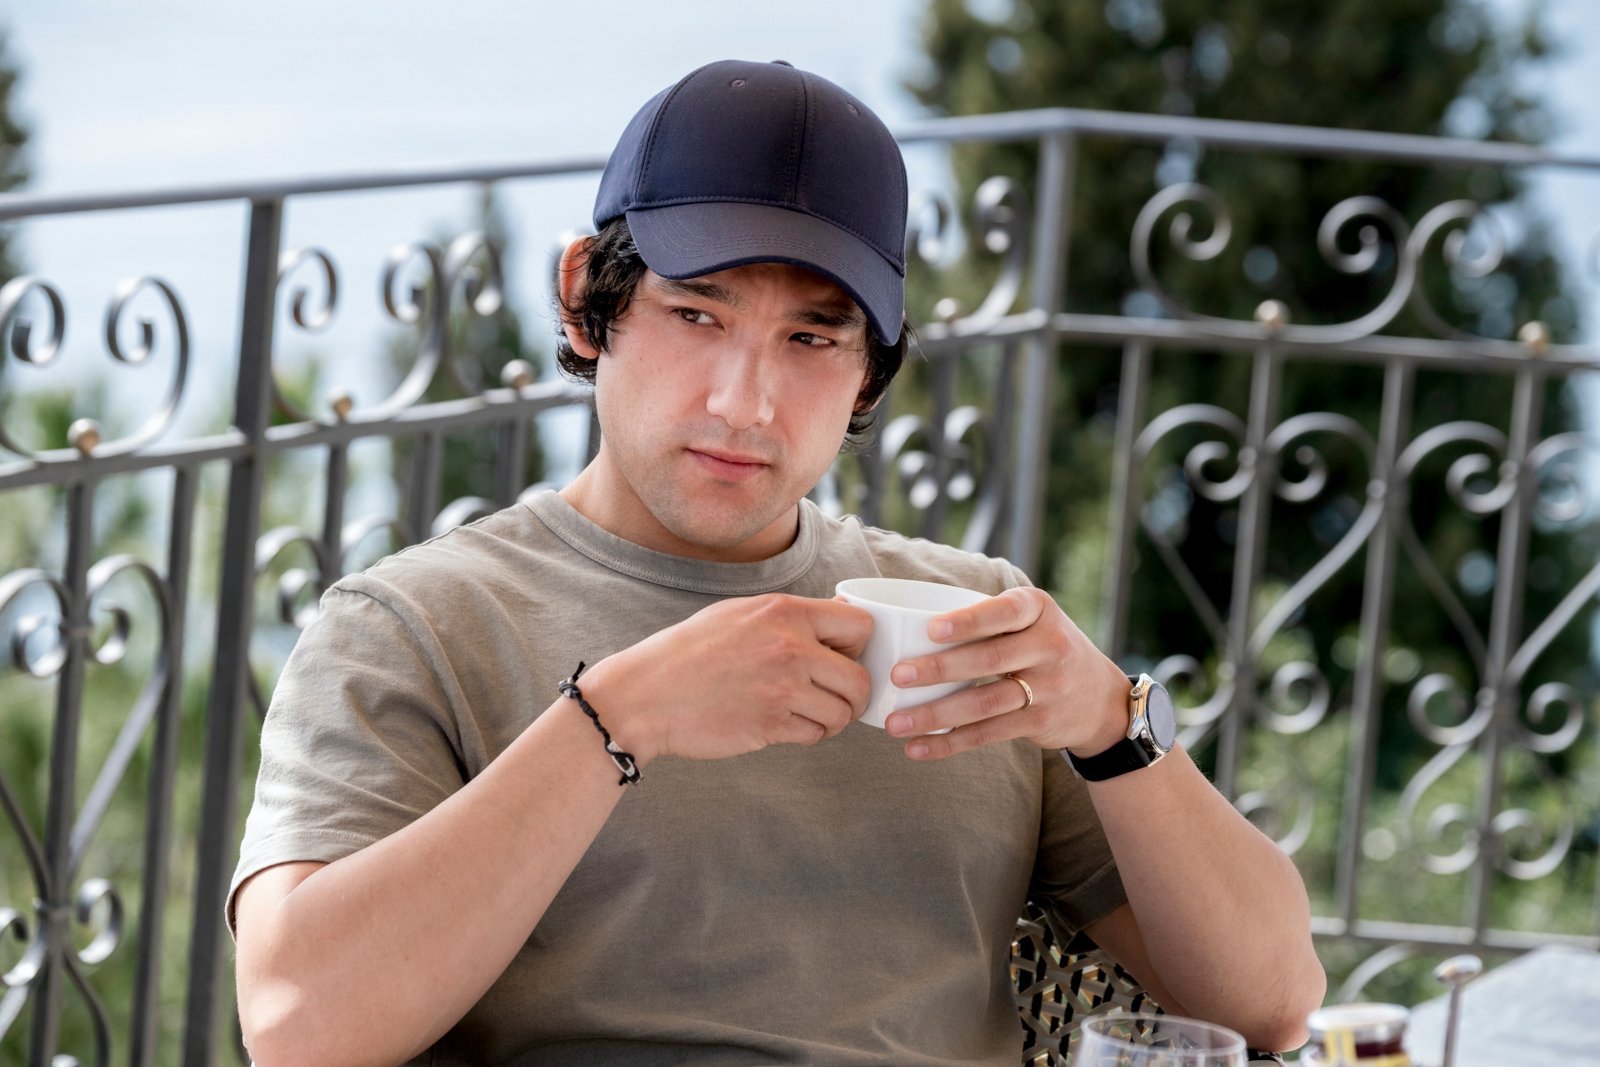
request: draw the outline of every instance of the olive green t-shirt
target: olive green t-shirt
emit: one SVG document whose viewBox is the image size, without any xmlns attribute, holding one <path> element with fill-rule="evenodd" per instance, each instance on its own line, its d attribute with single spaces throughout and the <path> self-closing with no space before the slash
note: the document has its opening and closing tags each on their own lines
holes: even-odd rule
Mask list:
<svg viewBox="0 0 1600 1067">
<path fill-rule="evenodd" d="M 1030 893 L 1070 930 L 1103 916 L 1126 898 L 1086 792 L 1057 753 L 1014 741 L 931 763 L 912 762 L 885 732 L 858 722 L 815 747 L 781 746 L 721 761 L 655 760 L 631 788 L 505 972 L 459 1024 L 414 1063 L 441 1065 L 930 1065 L 1017 1064 L 1022 1038 L 1006 969 L 1015 922 Z M 914 577 L 998 592 L 1023 580 L 1008 563 L 828 517 L 803 500 L 797 541 L 779 556 L 751 564 L 710 563 L 652 552 L 602 531 L 551 492 L 397 554 L 331 587 L 278 681 L 262 736 L 262 764 L 232 889 L 256 871 L 285 861 L 337 861 L 416 820 L 485 768 L 557 695 L 557 681 L 724 598 L 774 592 L 826 598 L 846 576 Z"/>
</svg>

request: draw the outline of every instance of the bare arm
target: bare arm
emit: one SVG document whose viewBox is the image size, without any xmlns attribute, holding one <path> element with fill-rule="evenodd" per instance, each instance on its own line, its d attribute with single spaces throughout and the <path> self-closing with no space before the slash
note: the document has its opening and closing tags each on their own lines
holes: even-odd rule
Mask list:
<svg viewBox="0 0 1600 1067">
<path fill-rule="evenodd" d="M 1220 1022 L 1242 1033 L 1253 1047 L 1289 1050 L 1305 1041 L 1305 1016 L 1322 1002 L 1326 980 L 1310 939 L 1309 906 L 1302 881 L 1289 858 L 1233 808 L 1179 749 L 1152 767 L 1088 786 L 1104 826 L 1129 897 L 1131 933 L 1122 926 L 1089 933 L 1140 978 L 1168 1009 Z M 1148 969 L 1127 948 L 1135 935 Z"/>
<path fill-rule="evenodd" d="M 263 870 L 243 885 L 237 903 L 239 1005 L 247 1045 L 258 1067 L 398 1063 L 424 1050 L 465 1014 L 509 963 L 609 818 L 624 788 L 592 725 L 572 700 L 557 699 L 480 775 L 418 820 L 383 840 L 332 864 L 290 863 Z M 834 602 L 772 596 L 722 602 L 593 667 L 580 682 L 618 742 L 644 767 L 660 754 L 716 759 L 777 743 L 814 743 L 841 731 L 864 707 L 869 683 L 854 659 L 871 628 L 866 613 Z"/>
<path fill-rule="evenodd" d="M 464 1014 L 503 970 L 601 828 L 621 795 L 617 772 L 577 706 L 564 699 L 554 704 L 474 781 L 405 829 L 331 865 L 287 864 L 261 872 L 242 887 L 237 905 L 239 1002 L 246 1043 L 259 1067 L 290 1063 L 397 1063 L 421 1051 Z"/>
<path fill-rule="evenodd" d="M 1303 883 L 1289 858 L 1235 810 L 1180 749 L 1153 766 L 1088 786 L 1129 897 L 1129 912 L 1089 932 L 1166 1003 L 1240 1031 L 1253 1047 L 1287 1049 L 1303 1041 L 1305 1015 L 1319 1005 L 1327 983 L 1310 937 L 1309 906 Z M 896 677 L 900 685 L 1019 673 L 1037 696 L 1031 707 L 1023 708 L 1021 687 L 1008 682 L 972 688 L 890 717 L 889 732 L 907 738 L 907 755 L 917 759 L 936 759 L 996 741 L 1025 737 L 1044 748 L 1068 748 L 1089 756 L 1109 748 L 1127 730 L 1127 679 L 1039 589 L 1018 588 L 930 623 L 933 639 L 976 641 L 908 662 L 916 678 Z M 955 727 L 950 734 L 927 736 L 942 727 Z M 941 621 L 951 624 L 948 634 L 935 631 Z"/>
</svg>

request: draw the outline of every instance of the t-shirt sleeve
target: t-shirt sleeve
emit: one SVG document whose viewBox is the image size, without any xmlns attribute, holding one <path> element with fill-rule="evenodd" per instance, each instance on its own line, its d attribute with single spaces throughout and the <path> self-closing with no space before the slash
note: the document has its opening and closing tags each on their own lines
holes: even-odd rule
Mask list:
<svg viewBox="0 0 1600 1067">
<path fill-rule="evenodd" d="M 1085 786 L 1058 752 L 1042 752 L 1044 764 L 1044 806 L 1040 826 L 1040 838 L 1031 887 L 1032 899 L 1049 914 L 1059 936 L 1066 939 L 1123 904 L 1128 899 L 1108 843 Z"/>
<path fill-rule="evenodd" d="M 260 771 L 226 905 L 229 928 L 233 926 L 235 893 L 246 879 L 269 866 L 292 861 L 332 862 L 368 846 L 416 820 L 462 786 L 466 778 L 451 710 L 454 687 L 436 641 L 419 613 L 344 586 L 335 586 L 324 595 L 320 616 L 302 634 L 279 679 L 262 730 Z"/>
</svg>

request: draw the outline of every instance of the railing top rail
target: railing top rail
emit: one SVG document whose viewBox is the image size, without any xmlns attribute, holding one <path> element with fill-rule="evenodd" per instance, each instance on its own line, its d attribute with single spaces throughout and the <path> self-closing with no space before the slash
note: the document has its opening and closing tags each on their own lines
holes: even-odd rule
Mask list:
<svg viewBox="0 0 1600 1067">
<path fill-rule="evenodd" d="M 602 169 L 607 159 L 604 155 L 530 163 L 422 168 L 406 168 L 289 179 L 182 186 L 127 192 L 69 194 L 0 194 L 0 222 L 29 217 L 167 206 L 181 206 L 220 201 L 270 202 L 305 195 L 379 190 L 454 183 L 481 183 L 592 172 Z"/>
<path fill-rule="evenodd" d="M 1154 142 L 1186 138 L 1211 147 L 1353 157 L 1444 166 L 1503 165 L 1600 170 L 1600 156 L 1567 155 L 1535 146 L 1463 139 L 1215 119 L 1064 108 L 930 119 L 902 126 L 896 134 L 903 143 L 1008 141 L 1071 134 Z M 0 194 L 0 222 L 39 216 L 230 201 L 272 201 L 300 195 L 379 190 L 437 184 L 490 182 L 593 172 L 604 167 L 605 156 L 583 156 L 542 162 L 405 169 L 106 193 L 56 194 L 32 192 Z"/>
<path fill-rule="evenodd" d="M 1558 153 L 1538 146 L 1426 135 L 1403 134 L 1234 120 L 1067 108 L 1047 109 L 933 119 L 902 127 L 896 134 L 905 144 L 932 141 L 990 141 L 1034 138 L 1058 134 L 1075 134 L 1154 142 L 1185 138 L 1213 147 L 1346 156 L 1451 166 L 1494 165 L 1600 169 L 1600 157 Z"/>
</svg>

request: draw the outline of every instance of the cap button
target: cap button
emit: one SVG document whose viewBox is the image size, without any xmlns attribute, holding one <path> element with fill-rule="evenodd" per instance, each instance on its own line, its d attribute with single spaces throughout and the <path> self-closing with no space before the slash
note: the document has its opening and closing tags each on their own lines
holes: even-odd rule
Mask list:
<svg viewBox="0 0 1600 1067">
<path fill-rule="evenodd" d="M 771 60 L 771 63 L 793 68 L 792 62 L 781 59 Z"/>
</svg>

